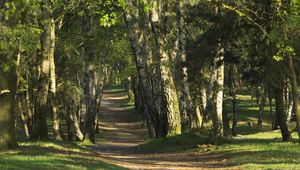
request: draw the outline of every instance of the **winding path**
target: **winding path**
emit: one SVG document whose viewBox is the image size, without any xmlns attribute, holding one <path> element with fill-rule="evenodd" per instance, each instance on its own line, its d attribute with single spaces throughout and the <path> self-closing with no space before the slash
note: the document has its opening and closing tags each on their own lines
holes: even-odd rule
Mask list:
<svg viewBox="0 0 300 170">
<path fill-rule="evenodd" d="M 225 164 L 218 155 L 210 155 L 193 151 L 185 151 L 173 153 L 146 153 L 139 150 L 138 146 L 147 141 L 147 131 L 143 125 L 142 118 L 140 115 L 132 112 L 132 108 L 126 105 L 127 101 L 125 93 L 119 90 L 105 90 L 103 95 L 101 119 L 100 135 L 98 136 L 96 144 L 91 148 L 96 151 L 105 162 L 118 165 L 130 169 L 157 169 L 164 170 L 169 169 L 173 170 L 180 169 L 186 169 L 190 170 L 199 169 L 220 169 Z"/>
</svg>

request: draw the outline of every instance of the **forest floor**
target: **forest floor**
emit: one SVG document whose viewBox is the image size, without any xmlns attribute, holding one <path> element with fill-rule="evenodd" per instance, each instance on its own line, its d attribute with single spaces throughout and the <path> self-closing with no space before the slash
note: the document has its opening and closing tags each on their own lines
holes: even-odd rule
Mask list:
<svg viewBox="0 0 300 170">
<path fill-rule="evenodd" d="M 128 102 L 126 94 L 120 90 L 116 89 L 111 90 L 105 90 L 102 103 L 102 108 L 100 134 L 97 138 L 97 143 L 90 148 L 98 153 L 105 160 L 109 163 L 131 169 L 173 169 L 171 170 L 180 169 L 184 169 L 193 170 L 191 169 L 221 168 L 225 166 L 224 158 L 218 154 L 204 153 L 198 152 L 198 150 L 186 150 L 171 152 L 162 152 L 149 149 L 145 151 L 140 147 L 147 142 L 147 131 L 142 120 L 142 116 L 134 111 L 132 106 Z M 187 139 L 188 143 L 191 139 Z"/>
<path fill-rule="evenodd" d="M 257 114 L 258 107 L 251 105 L 247 95 L 240 95 L 239 98 L 240 108 L 239 106 L 240 116 L 238 132 L 238 137 L 222 139 L 216 145 L 211 142 L 208 136 L 204 136 L 197 133 L 186 133 L 174 137 L 149 140 L 147 136 L 147 131 L 142 119 L 142 115 L 134 110 L 133 105 L 128 103 L 127 96 L 122 89 L 113 88 L 104 91 L 102 106 L 101 130 L 97 138 L 97 143 L 89 148 L 97 152 L 104 162 L 126 168 L 131 169 L 171 169 L 169 170 L 183 169 L 187 170 L 192 169 L 280 169 L 300 169 L 300 145 L 296 142 L 281 143 L 280 130 L 270 131 L 269 119 L 268 112 L 264 113 L 263 118 L 264 123 L 263 128 L 259 129 L 247 125 L 248 121 L 255 122 Z M 293 134 L 293 138 L 297 138 L 296 134 Z M 265 110 L 268 110 L 267 105 Z"/>
<path fill-rule="evenodd" d="M 134 169 L 158 169 L 162 170 L 173 169 L 171 170 L 181 169 L 185 170 L 192 169 L 251 169 L 255 170 L 262 169 L 291 169 L 300 170 L 300 147 L 296 133 L 293 133 L 294 142 L 281 142 L 281 135 L 279 130 L 270 130 L 270 113 L 267 105 L 263 117 L 263 128 L 249 127 L 248 122 L 255 123 L 257 120 L 258 106 L 251 103 L 249 95 L 245 93 L 238 96 L 239 103 L 238 110 L 239 114 L 238 125 L 238 131 L 239 135 L 237 137 L 220 139 L 216 143 L 212 142 L 208 136 L 198 132 L 185 133 L 172 137 L 156 139 L 149 139 L 147 135 L 147 130 L 142 118 L 142 114 L 134 111 L 133 104 L 129 103 L 124 90 L 118 87 L 111 87 L 104 91 L 102 106 L 100 133 L 97 134 L 97 139 L 96 144 L 92 145 L 84 144 L 80 142 L 60 141 L 53 140 L 45 141 L 29 141 L 22 138 L 18 139 L 19 148 L 15 150 L 0 151 L 0 169 L 60 170 L 60 169 L 67 170 L 111 170 Z M 230 105 L 230 100 L 225 100 L 226 110 L 231 114 Z M 19 137 L 25 134 L 19 129 L 17 133 Z M 49 127 L 51 127 L 51 121 L 49 121 Z"/>
</svg>

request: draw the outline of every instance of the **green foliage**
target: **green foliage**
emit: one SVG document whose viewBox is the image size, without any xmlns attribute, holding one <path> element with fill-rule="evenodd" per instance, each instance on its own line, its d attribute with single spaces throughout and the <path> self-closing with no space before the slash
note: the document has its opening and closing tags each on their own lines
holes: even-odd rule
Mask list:
<svg viewBox="0 0 300 170">
<path fill-rule="evenodd" d="M 277 53 L 275 53 L 277 54 L 273 56 L 273 59 L 277 61 L 283 61 L 284 59 L 285 58 L 289 56 L 296 56 L 296 53 L 293 47 L 289 46 L 286 46 L 282 44 L 280 44 L 279 46 L 278 44 L 278 49 L 279 49 Z"/>
<path fill-rule="evenodd" d="M 71 106 L 78 106 L 80 102 L 81 98 L 83 95 L 83 90 L 75 84 L 69 81 L 66 81 L 59 83 L 57 86 L 58 99 L 63 100 L 59 103 L 63 103 L 64 105 Z"/>
</svg>

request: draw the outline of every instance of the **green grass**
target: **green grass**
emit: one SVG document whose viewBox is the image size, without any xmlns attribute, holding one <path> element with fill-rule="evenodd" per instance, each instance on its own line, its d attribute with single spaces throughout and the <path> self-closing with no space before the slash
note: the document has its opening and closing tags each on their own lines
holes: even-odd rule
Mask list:
<svg viewBox="0 0 300 170">
<path fill-rule="evenodd" d="M 210 140 L 208 136 L 190 132 L 168 138 L 152 139 L 147 143 L 139 146 L 141 150 L 147 152 L 175 152 L 179 151 L 186 152 L 190 151 L 209 154 L 218 155 L 222 160 L 226 160 L 227 167 L 237 167 L 243 169 L 300 169 L 300 143 L 292 142 L 285 143 L 281 142 L 281 135 L 279 130 L 275 131 L 271 131 L 270 117 L 269 108 L 266 101 L 265 111 L 262 116 L 263 120 L 263 128 L 259 129 L 255 127 L 249 127 L 246 122 L 257 122 L 258 110 L 258 105 L 251 105 L 250 101 L 250 97 L 246 92 L 238 96 L 238 136 L 233 138 L 220 138 L 216 144 Z M 8 151 L 0 152 L 0 169 L 76 169 L 102 169 L 115 170 L 123 168 L 103 162 L 96 153 L 89 151 L 84 144 L 78 143 L 72 143 L 64 141 L 59 142 L 53 140 L 46 142 L 28 142 L 21 140 L 19 149 L 12 151 Z M 137 118 L 143 116 L 135 111 L 131 102 L 126 102 L 120 106 L 128 109 L 129 113 L 128 115 Z M 109 134 L 103 133 L 97 134 L 97 142 L 105 141 Z M 121 87 L 115 86 L 108 89 L 113 89 L 111 93 L 126 93 Z M 228 98 L 225 102 L 226 110 L 229 114 L 232 114 L 231 102 Z M 299 139 L 294 132 L 293 139 Z M 213 143 L 213 145 L 205 145 Z"/>
<path fill-rule="evenodd" d="M 213 151 L 215 153 L 219 153 L 223 155 L 223 157 L 227 158 L 227 164 L 237 166 L 247 169 L 300 169 L 300 147 L 299 143 L 293 142 L 281 142 L 281 135 L 279 131 L 262 132 L 256 134 L 241 136 L 233 139 L 231 144 L 229 143 L 219 146 L 217 150 Z M 295 137 L 295 134 L 292 135 Z"/>
<path fill-rule="evenodd" d="M 75 143 L 52 141 L 47 142 L 25 142 L 19 143 L 20 147 L 16 150 L 12 151 L 6 151 L 0 152 L 0 169 L 15 169 L 22 170 L 20 169 L 40 170 L 44 170 L 67 169 L 82 170 L 86 169 L 91 170 L 120 170 L 124 168 L 109 164 L 103 162 L 96 153 L 94 153 Z"/>
<path fill-rule="evenodd" d="M 140 146 L 140 150 L 147 152 L 176 152 L 180 151 L 185 152 L 196 152 L 214 155 L 219 155 L 218 157 L 222 160 L 226 160 L 226 167 L 230 168 L 235 167 L 245 169 L 300 169 L 300 145 L 296 141 L 285 143 L 281 142 L 281 135 L 278 129 L 277 131 L 262 132 L 249 135 L 243 135 L 233 138 L 220 138 L 220 139 L 217 145 L 211 144 L 209 137 L 199 135 L 192 133 L 188 133 L 168 138 L 154 139 L 147 143 Z M 292 135 L 296 138 L 296 133 Z"/>
<path fill-rule="evenodd" d="M 147 143 L 139 146 L 142 151 L 151 152 L 169 152 L 185 150 L 189 149 L 193 149 L 197 147 L 197 144 L 202 143 L 204 143 L 208 141 L 208 138 L 204 136 L 200 136 L 193 133 L 184 133 L 184 134 L 166 138 L 152 139 Z"/>
<path fill-rule="evenodd" d="M 282 142 L 280 130 L 272 131 L 271 126 L 269 107 L 267 101 L 266 104 L 265 111 L 262 116 L 263 122 L 263 128 L 249 127 L 246 122 L 252 122 L 257 123 L 259 108 L 256 104 L 252 105 L 250 101 L 250 96 L 245 93 L 245 94 L 238 96 L 238 136 L 233 138 L 221 138 L 216 145 L 206 145 L 215 142 L 211 142 L 209 137 L 193 133 L 184 133 L 184 134 L 168 138 L 154 139 L 145 144 L 140 146 L 141 150 L 148 152 L 156 150 L 159 152 L 175 152 L 180 151 L 187 152 L 196 150 L 197 152 L 215 155 L 219 155 L 220 159 L 225 161 L 229 170 L 232 167 L 244 169 L 251 169 L 255 170 L 260 169 L 300 169 L 300 145 L 298 142 L 298 138 L 297 134 L 293 133 L 294 142 Z M 226 111 L 230 114 L 232 114 L 231 100 L 227 99 L 225 102 Z"/>
</svg>

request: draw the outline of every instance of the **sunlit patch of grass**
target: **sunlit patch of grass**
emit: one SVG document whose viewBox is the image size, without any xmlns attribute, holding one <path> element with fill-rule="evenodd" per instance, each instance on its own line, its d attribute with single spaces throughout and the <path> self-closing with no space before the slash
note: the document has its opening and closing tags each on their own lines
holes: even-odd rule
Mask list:
<svg viewBox="0 0 300 170">
<path fill-rule="evenodd" d="M 24 142 L 20 143 L 20 147 L 16 150 L 12 151 L 4 151 L 0 153 L 0 169 L 35 169 L 39 170 L 41 169 L 45 170 L 50 169 L 73 169 L 77 170 L 86 169 L 110 169 L 112 170 L 123 169 L 123 168 L 113 165 L 105 163 L 98 157 L 98 155 L 80 146 L 75 143 L 70 143 L 62 141 L 61 142 L 55 141 L 49 141 L 47 142 Z"/>
<path fill-rule="evenodd" d="M 232 143 L 223 145 L 218 148 L 215 152 L 220 153 L 227 158 L 227 164 L 238 166 L 247 169 L 274 169 L 272 168 L 278 169 L 279 167 L 286 168 L 293 168 L 300 169 L 300 147 L 299 143 L 293 142 L 281 142 L 281 135 L 279 131 L 275 131 L 267 132 L 262 132 L 255 134 L 250 135 L 240 136 L 232 140 Z M 296 138 L 295 134 L 292 135 Z M 280 166 L 278 167 L 274 165 Z"/>
</svg>

